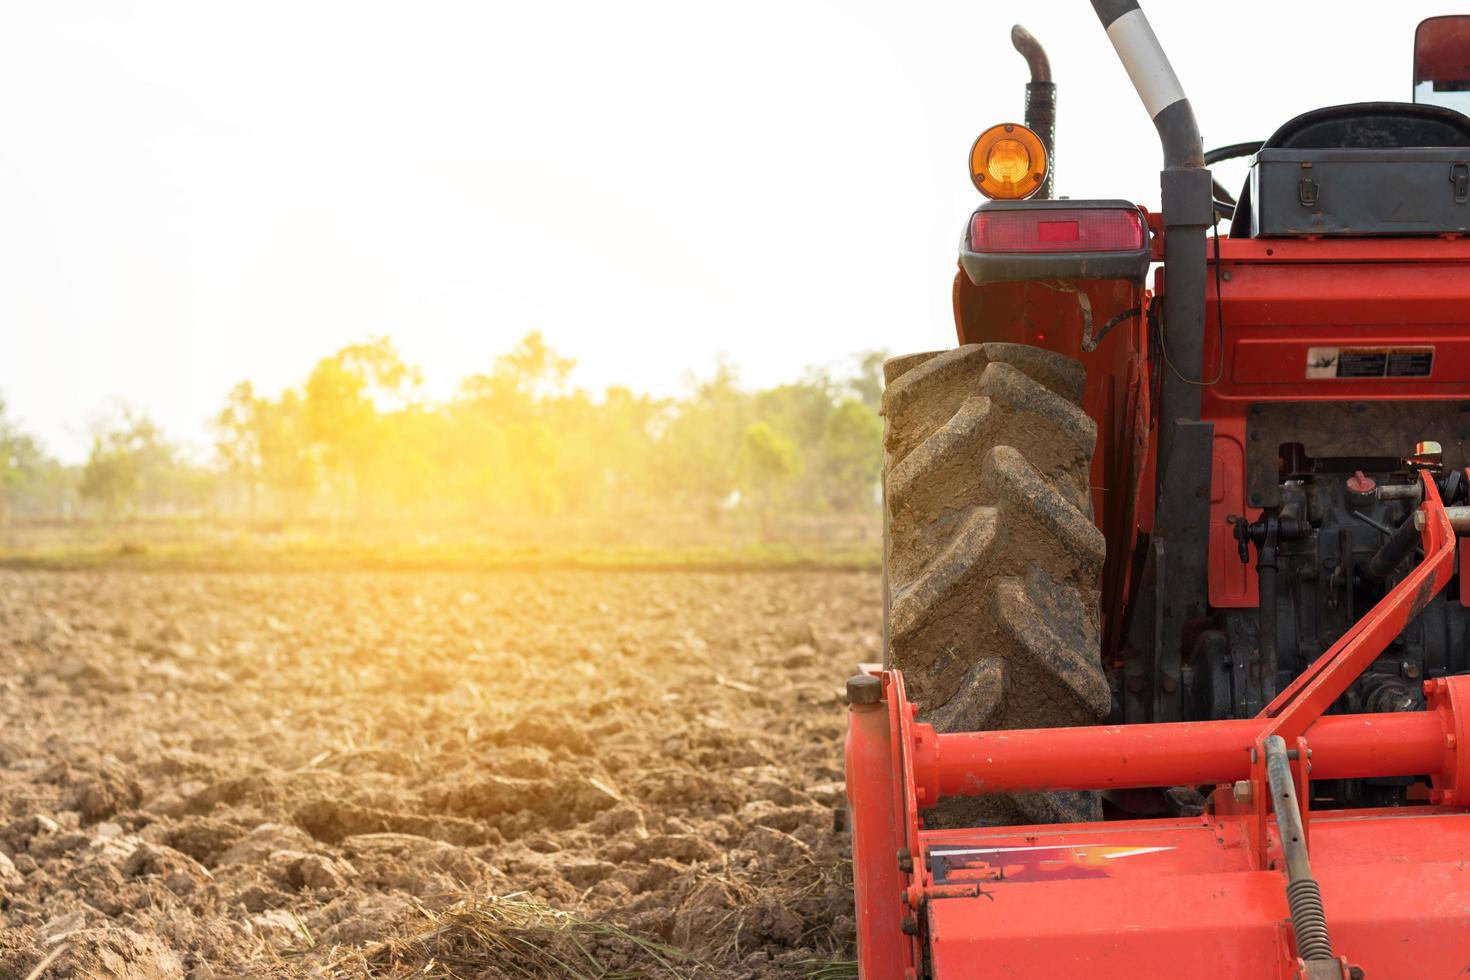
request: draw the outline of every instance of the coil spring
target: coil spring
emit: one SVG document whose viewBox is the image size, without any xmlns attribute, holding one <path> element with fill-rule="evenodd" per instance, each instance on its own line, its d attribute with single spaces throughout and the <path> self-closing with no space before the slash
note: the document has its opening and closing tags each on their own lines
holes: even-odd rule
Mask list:
<svg viewBox="0 0 1470 980">
<path fill-rule="evenodd" d="M 1298 956 L 1304 960 L 1333 959 L 1333 954 L 1319 885 L 1313 877 L 1290 881 L 1286 889 L 1289 909 L 1295 936 Z"/>
</svg>

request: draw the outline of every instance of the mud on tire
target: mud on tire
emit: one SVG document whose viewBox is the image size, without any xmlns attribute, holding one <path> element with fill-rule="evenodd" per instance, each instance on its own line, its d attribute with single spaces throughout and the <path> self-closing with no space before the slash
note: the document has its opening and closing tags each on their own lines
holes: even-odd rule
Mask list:
<svg viewBox="0 0 1470 980">
<path fill-rule="evenodd" d="M 1104 557 L 1104 539 L 1091 520 L 1089 477 L 1096 436 L 1095 423 L 1079 408 L 1085 374 L 1079 362 L 1025 345 L 989 343 L 894 358 L 885 362 L 885 659 L 904 672 L 909 694 L 920 706 L 921 718 L 943 731 L 1065 726 L 1097 723 L 1108 715 L 1111 697 L 1100 659 L 1097 581 Z M 938 807 L 940 822 L 1032 823 L 1088 820 L 1098 816 L 1095 793 L 1054 793 L 955 800 Z"/>
</svg>

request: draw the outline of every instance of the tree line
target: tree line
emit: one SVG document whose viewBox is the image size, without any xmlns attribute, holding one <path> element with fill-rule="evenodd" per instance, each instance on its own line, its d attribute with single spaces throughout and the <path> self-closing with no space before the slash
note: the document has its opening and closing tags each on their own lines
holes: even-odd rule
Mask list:
<svg viewBox="0 0 1470 980">
<path fill-rule="evenodd" d="M 213 453 L 203 462 L 172 440 L 145 414 L 125 410 L 95 427 L 86 464 L 64 467 L 12 423 L 0 403 L 0 516 L 124 516 L 201 513 L 287 520 L 308 517 L 454 519 L 492 516 L 627 515 L 657 511 L 714 516 L 734 510 L 757 514 L 851 512 L 873 509 L 881 458 L 881 352 L 856 355 L 846 370 L 808 369 L 799 381 L 753 391 L 741 385 L 734 369 L 723 363 L 679 397 L 655 397 L 615 385 L 597 396 L 570 384 L 573 363 L 532 332 L 480 373 L 467 376 L 446 400 L 423 397 L 420 370 L 405 361 L 387 337 L 349 346 L 319 360 L 300 384 L 268 396 L 244 380 L 231 389 L 211 423 Z"/>
</svg>

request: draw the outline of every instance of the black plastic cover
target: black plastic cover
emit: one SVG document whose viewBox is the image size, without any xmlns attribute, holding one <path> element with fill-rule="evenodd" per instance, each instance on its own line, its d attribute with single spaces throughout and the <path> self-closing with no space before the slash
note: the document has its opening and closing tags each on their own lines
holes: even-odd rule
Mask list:
<svg viewBox="0 0 1470 980">
<path fill-rule="evenodd" d="M 989 282 L 1014 281 L 1037 279 L 1094 280 L 1123 279 L 1141 282 L 1145 279 L 1150 262 L 1149 232 L 1145 222 L 1143 230 L 1144 247 L 1135 251 L 1024 253 L 977 253 L 970 250 L 970 229 L 973 214 L 965 226 L 960 245 L 960 263 L 970 281 L 977 285 Z M 993 211 L 1085 210 L 1089 209 L 1137 211 L 1137 205 L 1123 200 L 1058 200 L 988 201 L 974 213 Z"/>
</svg>

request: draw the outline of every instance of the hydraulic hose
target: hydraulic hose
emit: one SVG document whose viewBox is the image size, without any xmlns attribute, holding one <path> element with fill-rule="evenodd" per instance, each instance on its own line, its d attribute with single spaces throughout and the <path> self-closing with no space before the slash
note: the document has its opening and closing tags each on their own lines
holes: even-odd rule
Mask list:
<svg viewBox="0 0 1470 980">
<path fill-rule="evenodd" d="M 1275 697 L 1278 674 L 1278 642 L 1277 578 L 1278 570 L 1274 546 L 1267 558 L 1267 549 L 1259 549 L 1257 566 L 1258 578 L 1258 624 L 1261 671 L 1262 703 L 1268 703 Z"/>
<path fill-rule="evenodd" d="M 1420 543 L 1420 534 L 1415 523 L 1415 516 L 1412 512 L 1407 519 L 1388 537 L 1370 559 L 1365 568 L 1365 574 L 1377 582 L 1383 582 L 1412 551 Z"/>
</svg>

